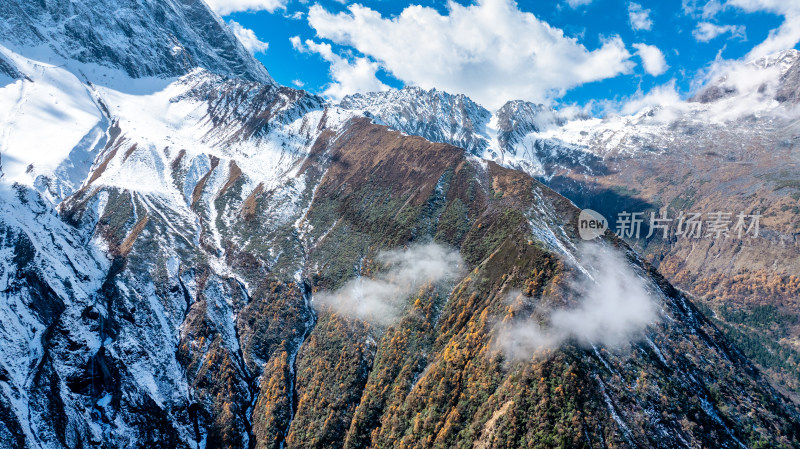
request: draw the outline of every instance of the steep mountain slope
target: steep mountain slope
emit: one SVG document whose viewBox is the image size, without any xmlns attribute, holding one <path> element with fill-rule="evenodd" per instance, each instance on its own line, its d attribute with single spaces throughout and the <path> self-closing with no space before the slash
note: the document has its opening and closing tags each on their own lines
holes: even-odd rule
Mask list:
<svg viewBox="0 0 800 449">
<path fill-rule="evenodd" d="M 762 131 L 757 134 L 726 129 L 706 130 L 707 134 L 673 141 L 679 149 L 668 154 L 644 156 L 635 163 L 627 162 L 612 165 L 611 174 L 594 179 L 591 183 L 577 177 L 555 178 L 551 184 L 583 206 L 595 208 L 614 220 L 620 211 L 641 210 L 648 213 L 662 208 L 673 221 L 680 212 L 702 212 L 708 221 L 710 212 L 732 213 L 731 229 L 739 213 L 761 213 L 759 238 L 744 237 L 690 239 L 672 235 L 665 241 L 658 235 L 651 239 L 637 241 L 637 247 L 675 283 L 712 308 L 706 312 L 723 322 L 729 333 L 760 364 L 773 370 L 777 380 L 796 391 L 799 385 L 798 366 L 800 359 L 797 342 L 798 250 L 795 236 L 798 231 L 798 200 L 792 184 L 797 177 L 799 152 L 796 144 L 789 143 L 798 132 L 798 127 L 775 126 L 765 121 L 749 122 L 749 126 Z"/>
<path fill-rule="evenodd" d="M 252 57 L 220 18 L 201 0 L 136 0 L 121 2 L 82 0 L 43 0 L 34 2 L 23 0 L 6 0 L 0 7 L 0 40 L 7 46 L 27 48 L 45 46 L 64 59 L 97 64 L 120 69 L 135 78 L 150 76 L 180 76 L 197 67 L 203 67 L 216 73 L 264 83 L 274 82 L 262 65 Z"/>
<path fill-rule="evenodd" d="M 761 217 L 759 238 L 690 239 L 673 236 L 666 240 L 659 237 L 631 242 L 674 283 L 689 292 L 710 308 L 706 310 L 750 356 L 769 371 L 776 383 L 797 392 L 800 387 L 800 319 L 797 304 L 800 281 L 797 277 L 799 248 L 796 237 L 800 231 L 800 214 L 796 181 L 800 176 L 800 123 L 793 104 L 781 92 L 796 91 L 800 85 L 791 82 L 791 73 L 800 67 L 800 52 L 790 51 L 757 62 L 755 71 L 746 67 L 747 84 L 736 78 L 736 73 L 709 86 L 697 96 L 698 103 L 651 109 L 616 129 L 591 131 L 584 147 L 597 154 L 605 154 L 604 163 L 607 171 L 589 179 L 577 171 L 560 170 L 551 174 L 550 185 L 582 206 L 602 211 L 613 222 L 621 211 L 664 211 L 674 220 L 681 211 L 709 213 L 759 213 Z M 723 97 L 710 92 L 727 92 Z"/>
<path fill-rule="evenodd" d="M 796 414 L 688 303 L 630 253 L 631 268 L 648 280 L 661 316 L 629 349 L 618 352 L 571 342 L 516 362 L 492 343 L 501 337 L 494 323 L 537 317 L 545 304 L 577 307 L 580 299 L 569 285 L 585 270 L 596 270 L 574 245 L 573 206 L 525 175 L 466 157 L 462 150 L 391 132 L 364 119 L 349 119 L 295 90 L 223 80 L 212 75 L 194 74 L 158 96 L 108 107 L 114 117 L 107 143 L 83 186 L 59 206 L 65 219 L 113 258 L 89 302 L 54 316 L 42 341 L 47 356 L 33 364 L 37 390 L 46 394 L 13 411 L 18 417 L 30 408 L 34 417 L 15 438 L 32 446 L 102 443 L 114 446 L 225 447 L 312 447 L 390 445 L 399 439 L 411 446 L 486 443 L 523 447 L 532 444 L 606 445 L 735 446 L 764 443 L 797 445 Z M 380 269 L 374 257 L 381 249 L 431 239 L 459 247 L 470 271 L 448 288 L 425 287 L 411 297 L 398 323 L 385 327 L 309 306 L 315 289 L 333 289 L 354 275 Z M 169 149 L 151 116 L 138 107 L 156 103 L 194 110 L 172 135 Z M 517 288 L 525 292 L 521 302 L 507 304 L 506 296 Z M 182 146 L 184 134 L 205 136 L 191 148 Z M 271 148 L 278 152 L 268 171 L 263 152 Z M 31 294 L 23 303 L 38 304 L 41 299 Z M 100 91 L 109 106 L 115 93 Z M 411 426 L 419 412 L 429 418 Z"/>
<path fill-rule="evenodd" d="M 177 448 L 352 447 L 644 447 L 800 447 L 799 411 L 771 388 L 749 362 L 687 300 L 629 248 L 610 234 L 587 250 L 579 245 L 573 204 L 527 175 L 469 155 L 463 149 L 401 134 L 303 91 L 212 72 L 214 67 L 194 66 L 184 76 L 129 78 L 120 59 L 102 60 L 113 68 L 68 59 L 64 65 L 39 61 L 37 51 L 5 44 L 0 50 L 11 75 L 0 90 L 2 173 L 0 180 L 0 300 L 4 305 L 0 320 L 0 445 L 12 448 L 107 447 Z M 355 317 L 338 303 L 322 301 L 355 279 L 379 278 L 386 268 L 385 251 L 432 242 L 457 249 L 460 261 L 447 282 L 421 282 L 410 294 L 390 297 L 397 308 L 393 317 Z M 538 343 L 529 329 L 557 329 L 557 316 L 584 317 L 588 298 L 612 300 L 618 311 L 644 306 L 647 312 L 620 331 L 615 317 L 591 316 L 580 323 L 595 333 L 570 333 Z M 119 51 L 130 54 L 142 50 L 137 37 Z M 183 27 L 180 14 L 163 18 L 169 26 Z M 618 279 L 641 286 L 633 295 Z"/>
<path fill-rule="evenodd" d="M 681 211 L 709 213 L 761 213 L 759 239 L 686 239 L 672 235 L 665 241 L 657 233 L 654 238 L 629 241 L 673 282 L 700 300 L 719 325 L 763 367 L 767 368 L 776 384 L 796 392 L 800 386 L 800 318 L 797 311 L 799 261 L 797 236 L 800 231 L 799 199 L 796 190 L 800 160 L 797 143 L 800 130 L 793 92 L 800 90 L 797 74 L 800 69 L 800 52 L 791 50 L 742 66 L 731 67 L 726 74 L 703 89 L 689 102 L 646 107 L 634 115 L 575 119 L 543 107 L 511 101 L 493 115 L 488 128 L 497 130 L 483 135 L 498 152 L 484 154 L 504 165 L 524 169 L 576 203 L 602 212 L 614 228 L 619 212 L 644 212 L 643 237 L 648 234 L 649 213 L 661 211 L 674 220 Z M 380 119 L 407 133 L 414 131 L 379 113 Z"/>
</svg>

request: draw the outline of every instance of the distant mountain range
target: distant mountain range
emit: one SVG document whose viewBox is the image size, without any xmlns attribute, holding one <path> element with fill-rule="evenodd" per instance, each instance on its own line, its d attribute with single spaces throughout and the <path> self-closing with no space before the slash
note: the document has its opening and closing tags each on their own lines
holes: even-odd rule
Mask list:
<svg viewBox="0 0 800 449">
<path fill-rule="evenodd" d="M 785 151 L 783 169 L 790 170 L 795 144 L 775 136 L 791 136 L 798 122 L 765 113 L 735 119 L 750 124 L 729 140 L 741 144 L 741 153 L 696 156 L 716 162 L 679 164 L 692 148 L 675 151 L 669 139 L 723 144 L 731 122 L 664 123 L 657 109 L 630 117 L 599 119 L 563 114 L 531 103 L 512 102 L 493 114 L 464 97 L 415 89 L 348 97 L 338 106 L 310 93 L 278 85 L 202 1 L 12 1 L 0 6 L 0 344 L 0 446 L 12 448 L 523 447 L 800 447 L 800 416 L 796 404 L 774 388 L 715 322 L 733 337 L 751 321 L 709 317 L 659 273 L 658 266 L 681 284 L 681 272 L 666 263 L 683 252 L 682 242 L 641 246 L 644 257 L 610 232 L 592 243 L 582 242 L 577 231 L 578 203 L 596 198 L 590 188 L 615 191 L 614 201 L 656 204 L 682 195 L 650 191 L 687 182 L 683 169 L 704 170 L 691 199 L 723 201 L 702 189 L 766 203 L 797 187 L 767 163 L 767 152 Z M 765 241 L 734 251 L 753 272 L 785 233 L 774 223 L 795 223 L 786 215 L 764 222 Z M 684 116 L 700 119 L 740 93 L 724 89 L 709 102 L 692 102 Z M 729 166 L 758 168 L 749 187 L 720 177 Z M 621 187 L 619 164 L 627 164 L 643 187 Z M 717 163 L 750 154 L 757 141 L 764 146 L 752 165 Z M 655 160 L 675 171 L 645 172 Z M 703 268 L 711 258 L 686 258 Z M 781 105 L 795 100 L 780 93 Z"/>
</svg>

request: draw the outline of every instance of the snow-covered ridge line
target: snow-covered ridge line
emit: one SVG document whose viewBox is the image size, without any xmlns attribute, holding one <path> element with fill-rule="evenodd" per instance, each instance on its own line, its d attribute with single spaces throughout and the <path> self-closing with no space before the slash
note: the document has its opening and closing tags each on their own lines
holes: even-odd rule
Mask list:
<svg viewBox="0 0 800 449">
<path fill-rule="evenodd" d="M 8 284 L 0 296 L 11 306 L 2 317 L 0 371 L 9 375 L 0 387 L 11 404 L 1 403 L 31 448 L 53 447 L 58 440 L 44 419 L 59 419 L 70 431 L 61 445 L 76 446 L 79 441 L 118 441 L 121 446 L 147 444 L 132 428 L 140 417 L 127 411 L 144 403 L 153 408 L 146 413 L 181 413 L 194 400 L 175 349 L 182 338 L 191 339 L 184 324 L 195 300 L 205 303 L 201 318 L 214 323 L 224 348 L 244 367 L 237 334 L 235 296 L 226 285 L 231 278 L 246 286 L 252 282 L 231 264 L 228 248 L 245 249 L 252 239 L 270 239 L 273 228 L 296 221 L 300 212 L 308 208 L 305 187 L 313 182 L 300 170 L 318 137 L 326 131 L 338 132 L 355 113 L 325 104 L 320 98 L 297 90 L 193 68 L 182 76 L 132 78 L 127 72 L 92 62 L 68 61 L 47 47 L 0 46 L 0 56 L 19 76 L 0 78 L 0 158 L 3 174 L 0 180 L 0 283 Z M 33 379 L 58 377 L 66 383 L 44 393 L 63 401 L 51 418 L 30 413 L 48 407 Z M 169 415 L 168 420 L 183 447 L 202 447 L 204 435 L 194 434 L 186 416 Z M 262 205 L 253 232 L 236 232 L 248 200 Z M 105 364 L 114 366 L 118 390 L 103 384 L 99 370 Z M 177 289 L 169 294 L 156 290 L 165 284 Z M 246 390 L 247 369 L 238 374 Z M 124 258 L 127 268 L 121 271 L 117 261 Z M 204 266 L 201 279 L 193 270 Z M 102 423 L 99 415 L 116 417 Z M 245 446 L 249 433 L 241 428 Z M 60 354 L 48 360 L 47 351 Z M 142 245 L 148 253 L 136 255 Z M 292 273 L 303 267 L 290 265 Z"/>
<path fill-rule="evenodd" d="M 268 189 L 295 168 L 295 161 L 304 159 L 319 131 L 320 121 L 325 118 L 325 126 L 337 127 L 353 116 L 352 112 L 327 106 L 321 98 L 294 89 L 224 77 L 202 69 L 195 69 L 183 77 L 171 79 L 150 78 L 131 80 L 120 72 L 91 65 L 56 66 L 31 59 L 0 45 L 0 54 L 11 61 L 26 78 L 16 80 L 0 88 L 0 112 L 6 124 L 0 134 L 4 182 L 34 186 L 57 203 L 81 187 L 91 171 L 97 175 L 92 183 L 144 192 L 165 192 L 171 190 L 170 164 L 180 151 L 184 160 L 192 160 L 200 154 L 219 158 L 225 167 L 234 159 L 249 178 L 264 183 Z M 112 124 L 117 136 L 106 135 Z M 112 142 L 119 148 L 110 156 Z M 92 82 L 80 78 L 88 73 Z"/>
<path fill-rule="evenodd" d="M 598 118 L 567 108 L 562 110 L 518 100 L 510 101 L 496 111 L 490 112 L 463 95 L 455 95 L 433 89 L 428 91 L 415 87 L 407 87 L 400 90 L 359 94 L 346 97 L 340 103 L 341 107 L 364 113 L 404 133 L 459 146 L 474 155 L 493 160 L 506 166 L 521 169 L 534 176 L 547 178 L 556 172 L 576 170 L 588 174 L 596 172 L 598 162 L 609 157 L 630 157 L 645 149 L 649 152 L 665 151 L 683 130 L 698 126 L 720 127 L 748 116 L 795 117 L 800 110 L 796 106 L 800 101 L 796 93 L 800 88 L 800 51 L 789 50 L 749 63 L 728 65 L 697 95 L 687 101 L 679 99 L 670 89 L 658 89 L 647 96 L 632 100 L 620 113 Z"/>
</svg>

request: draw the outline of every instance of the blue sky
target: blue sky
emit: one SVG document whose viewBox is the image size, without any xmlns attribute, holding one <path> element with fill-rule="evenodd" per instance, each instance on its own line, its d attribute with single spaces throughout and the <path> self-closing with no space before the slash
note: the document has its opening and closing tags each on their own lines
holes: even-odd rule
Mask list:
<svg viewBox="0 0 800 449">
<path fill-rule="evenodd" d="M 516 98 L 559 105 L 568 104 L 584 105 L 604 100 L 619 103 L 657 87 L 674 83 L 674 89 L 685 98 L 702 78 L 719 60 L 738 60 L 797 46 L 800 39 L 800 0 L 694 0 L 672 1 L 570 0 L 538 1 L 483 0 L 471 2 L 365 0 L 361 2 L 278 0 L 215 0 L 211 3 L 227 20 L 255 33 L 249 36 L 269 45 L 255 46 L 256 55 L 279 83 L 299 87 L 337 99 L 346 93 L 415 85 L 467 94 L 490 108 Z"/>
</svg>

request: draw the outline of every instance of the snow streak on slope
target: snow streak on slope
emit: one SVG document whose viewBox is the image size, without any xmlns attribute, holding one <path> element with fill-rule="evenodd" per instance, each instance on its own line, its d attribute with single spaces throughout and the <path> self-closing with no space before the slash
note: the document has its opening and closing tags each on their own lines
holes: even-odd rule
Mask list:
<svg viewBox="0 0 800 449">
<path fill-rule="evenodd" d="M 185 411 L 194 399 L 175 347 L 192 327 L 183 323 L 194 304 L 203 303 L 203 315 L 219 332 L 221 344 L 239 366 L 244 366 L 235 323 L 240 306 L 232 298 L 250 296 L 246 287 L 258 278 L 242 277 L 225 254 L 232 243 L 242 248 L 251 239 L 278 239 L 268 231 L 296 221 L 309 206 L 305 194 L 308 181 L 300 170 L 321 132 L 338 129 L 354 114 L 335 108 L 327 108 L 320 98 L 291 89 L 228 78 L 198 68 L 180 78 L 130 78 L 127 74 L 91 63 L 68 62 L 62 66 L 39 62 L 53 55 L 47 47 L 25 51 L 28 57 L 2 46 L 0 56 L 22 75 L 0 87 L 2 189 L 0 281 L 4 305 L 0 331 L 4 349 L 0 370 L 4 378 L 0 412 L 19 427 L 0 433 L 0 442 L 23 438 L 31 447 L 76 446 L 81 441 L 117 441 L 122 445 L 146 444 L 148 436 L 137 433 L 144 416 L 166 420 L 162 430 L 176 446 L 202 446 L 204 435 L 194 435 Z M 272 198 L 258 219 L 264 235 L 236 233 L 248 198 L 260 203 L 262 194 Z M 69 435 L 53 435 L 51 419 L 61 419 Z M 237 374 L 242 391 L 248 391 L 249 371 L 240 367 Z M 246 445 L 249 430 L 243 421 L 238 431 Z M 302 257 L 295 259 L 289 271 L 301 272 Z M 38 385 L 61 378 L 65 385 Z M 137 244 L 154 249 L 137 255 Z M 178 294 L 164 295 L 165 284 Z M 235 292 L 227 283 L 236 281 Z"/>
<path fill-rule="evenodd" d="M 0 339 L 3 343 L 3 349 L 0 353 L 0 370 L 5 378 L 0 384 L 0 407 L 9 413 L 6 431 L 25 435 L 34 448 L 34 442 L 47 438 L 43 422 L 30 412 L 42 401 L 38 376 L 52 361 L 50 336 L 57 320 L 61 320 L 69 330 L 73 342 L 87 349 L 74 351 L 70 357 L 80 358 L 98 350 L 102 343 L 97 333 L 88 328 L 81 318 L 81 313 L 93 305 L 95 292 L 99 289 L 109 265 L 105 257 L 97 246 L 85 240 L 75 229 L 65 224 L 36 192 L 24 186 L 11 187 L 0 183 L 0 253 L 2 257 L 0 265 L 0 289 L 3 305 L 0 309 Z M 69 378 L 66 362 L 60 374 Z M 0 430 L 0 440 L 11 437 Z M 63 421 L 72 419 L 72 415 L 60 417 Z"/>
</svg>

